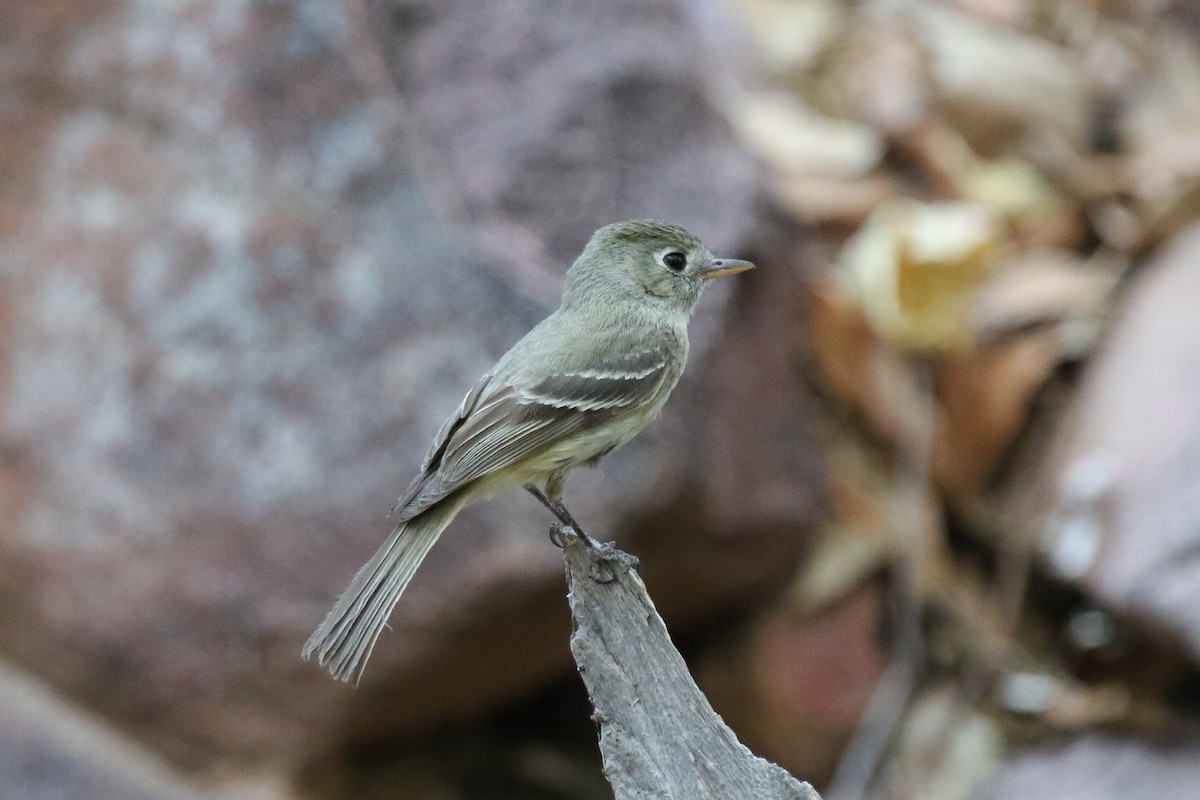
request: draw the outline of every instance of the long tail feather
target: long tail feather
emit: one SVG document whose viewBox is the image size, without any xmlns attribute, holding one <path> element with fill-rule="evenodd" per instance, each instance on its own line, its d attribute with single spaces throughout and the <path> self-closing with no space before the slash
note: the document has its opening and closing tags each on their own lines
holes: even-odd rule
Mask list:
<svg viewBox="0 0 1200 800">
<path fill-rule="evenodd" d="M 399 525 L 374 555 L 358 572 L 329 613 L 304 646 L 302 656 L 306 661 L 314 656 L 338 680 L 357 682 L 393 608 L 427 554 L 463 504 L 457 498 L 449 497 L 410 520 Z"/>
</svg>

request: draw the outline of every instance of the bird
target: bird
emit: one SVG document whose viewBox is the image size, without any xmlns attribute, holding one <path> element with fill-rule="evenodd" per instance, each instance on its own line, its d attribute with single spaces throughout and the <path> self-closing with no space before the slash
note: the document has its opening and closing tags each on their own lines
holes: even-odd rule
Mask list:
<svg viewBox="0 0 1200 800">
<path fill-rule="evenodd" d="M 701 293 L 712 280 L 754 268 L 750 261 L 715 258 L 696 236 L 678 225 L 652 220 L 634 220 L 609 224 L 596 231 L 566 273 L 560 306 L 519 340 L 469 392 L 434 437 L 418 473 L 391 509 L 396 521 L 390 536 L 355 576 L 301 650 L 304 661 L 314 658 L 338 680 L 357 683 L 391 612 L 427 554 L 463 507 L 510 487 L 524 487 L 566 525 L 586 537 L 563 502 L 564 481 L 573 468 L 590 465 L 630 440 L 658 415 L 685 368 L 689 350 L 687 327 Z"/>
</svg>

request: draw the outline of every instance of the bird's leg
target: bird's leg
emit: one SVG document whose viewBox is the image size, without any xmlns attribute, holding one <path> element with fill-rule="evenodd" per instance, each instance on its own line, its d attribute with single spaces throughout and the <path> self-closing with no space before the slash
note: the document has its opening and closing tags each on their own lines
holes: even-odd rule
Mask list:
<svg viewBox="0 0 1200 800">
<path fill-rule="evenodd" d="M 549 510 L 563 525 L 572 529 L 587 545 L 595 547 L 598 543 L 588 535 L 561 501 L 561 494 L 548 496 L 538 487 L 532 484 L 527 484 L 524 488 Z M 552 481 L 547 484 L 552 493 L 555 488 L 561 489 L 561 481 L 556 488 L 556 482 Z M 553 531 L 552 532 L 552 540 L 558 546 L 562 546 L 560 542 L 554 540 Z"/>
<path fill-rule="evenodd" d="M 566 471 L 561 470 L 550 474 L 546 482 L 545 493 L 555 514 L 567 524 L 574 528 L 576 532 L 586 537 L 582 527 L 577 522 L 567 509 L 561 498 L 565 489 Z"/>
<path fill-rule="evenodd" d="M 566 522 L 589 547 L 597 547 L 598 543 L 587 534 L 583 527 L 578 523 L 562 501 L 568 471 L 564 469 L 550 474 L 546 482 L 545 492 L 555 513 L 560 519 L 565 518 Z"/>
<path fill-rule="evenodd" d="M 562 530 L 564 525 L 569 525 L 574 528 L 572 523 L 567 522 L 554 505 L 539 488 L 531 484 L 528 484 L 523 487 L 557 517 L 561 521 L 551 527 L 549 534 L 552 544 L 561 549 L 564 545 L 562 538 Z"/>
</svg>

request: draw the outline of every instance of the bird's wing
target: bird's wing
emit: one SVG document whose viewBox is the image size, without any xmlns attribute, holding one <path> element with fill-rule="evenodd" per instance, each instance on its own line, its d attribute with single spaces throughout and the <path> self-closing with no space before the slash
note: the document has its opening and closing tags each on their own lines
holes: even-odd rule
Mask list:
<svg viewBox="0 0 1200 800">
<path fill-rule="evenodd" d="M 435 436 L 423 460 L 420 471 L 407 488 L 402 492 L 388 514 L 393 514 L 401 510 L 400 522 L 406 521 L 430 504 L 424 503 L 420 509 L 407 513 L 414 499 L 430 481 L 440 464 L 452 437 L 476 408 L 481 397 L 488 388 L 493 376 L 490 371 L 466 394 L 455 413 L 446 419 Z"/>
<path fill-rule="evenodd" d="M 631 352 L 579 369 L 566 367 L 534 377 L 503 381 L 490 374 L 466 396 L 457 413 L 446 422 L 430 450 L 422 473 L 398 502 L 401 522 L 412 517 L 455 490 L 483 476 L 502 470 L 552 445 L 609 419 L 612 415 L 651 403 L 658 395 L 671 371 L 671 350 L 665 343 L 649 344 Z"/>
</svg>

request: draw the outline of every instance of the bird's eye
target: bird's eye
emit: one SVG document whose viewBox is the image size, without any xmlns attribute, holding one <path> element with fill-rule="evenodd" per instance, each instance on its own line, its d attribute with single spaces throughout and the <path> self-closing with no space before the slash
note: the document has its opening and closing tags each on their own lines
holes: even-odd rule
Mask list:
<svg viewBox="0 0 1200 800">
<path fill-rule="evenodd" d="M 663 264 L 671 271 L 677 273 L 681 272 L 687 267 L 687 259 L 684 253 L 678 252 L 669 252 L 662 257 Z"/>
</svg>

